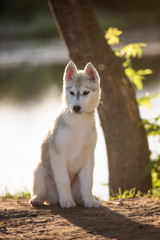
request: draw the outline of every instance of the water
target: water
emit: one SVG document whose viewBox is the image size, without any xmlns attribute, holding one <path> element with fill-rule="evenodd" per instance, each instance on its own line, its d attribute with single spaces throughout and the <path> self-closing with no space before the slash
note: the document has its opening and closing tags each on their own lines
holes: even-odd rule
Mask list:
<svg viewBox="0 0 160 240">
<path fill-rule="evenodd" d="M 0 45 L 1 60 L 0 65 L 0 124 L 0 193 L 4 193 L 6 188 L 11 193 L 27 190 L 31 191 L 32 173 L 34 168 L 40 157 L 40 147 L 42 140 L 51 124 L 60 105 L 61 97 L 62 74 L 67 60 L 67 54 L 66 50 L 55 43 L 49 47 L 49 42 L 46 46 L 39 44 L 39 47 L 35 49 L 34 44 L 26 51 L 24 50 L 24 46 L 17 43 L 17 47 L 10 45 L 10 48 Z M 94 182 L 93 193 L 106 201 L 109 197 L 109 190 L 107 185 L 108 181 L 108 169 L 107 158 L 103 134 L 97 115 L 98 141 L 95 153 L 95 159 Z M 160 90 L 160 85 L 159 58 L 152 64 L 156 74 L 152 76 L 146 82 L 143 91 L 137 93 L 138 98 L 148 91 L 152 94 Z M 140 106 L 140 113 L 143 118 L 151 119 L 160 114 L 160 95 L 152 101 L 152 110 Z M 160 153 L 160 146 L 158 137 L 150 137 L 149 140 L 150 149 L 156 153 Z M 140 69 L 143 62 L 143 61 L 136 63 Z M 150 65 L 150 58 L 146 58 L 144 62 L 147 60 L 147 64 Z"/>
</svg>

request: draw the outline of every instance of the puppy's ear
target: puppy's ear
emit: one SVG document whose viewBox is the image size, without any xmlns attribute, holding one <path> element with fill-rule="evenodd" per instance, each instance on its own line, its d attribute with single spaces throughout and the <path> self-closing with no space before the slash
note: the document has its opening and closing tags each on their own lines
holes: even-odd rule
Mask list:
<svg viewBox="0 0 160 240">
<path fill-rule="evenodd" d="M 99 82 L 99 77 L 98 73 L 91 62 L 90 62 L 88 63 L 87 63 L 84 69 L 84 73 L 87 78 L 91 81 L 95 82 Z"/>
<path fill-rule="evenodd" d="M 77 69 L 75 64 L 71 61 L 67 64 L 67 65 L 64 72 L 64 77 L 62 78 L 66 81 L 69 81 L 73 79 L 77 74 Z"/>
</svg>

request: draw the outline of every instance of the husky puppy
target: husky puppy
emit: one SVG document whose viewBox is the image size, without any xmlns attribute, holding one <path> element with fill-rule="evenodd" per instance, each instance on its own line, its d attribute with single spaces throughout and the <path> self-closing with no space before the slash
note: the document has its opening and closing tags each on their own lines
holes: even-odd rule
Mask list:
<svg viewBox="0 0 160 240">
<path fill-rule="evenodd" d="M 59 203 L 62 208 L 69 208 L 74 207 L 78 204 L 84 204 L 85 207 L 100 207 L 101 205 L 100 201 L 96 200 L 92 194 L 92 193 L 94 158 L 94 151 L 96 144 L 97 136 L 95 124 L 95 111 L 100 99 L 100 79 L 96 70 L 90 62 L 85 66 L 84 70 L 78 70 L 73 62 L 71 60 L 65 68 L 63 83 L 62 106 L 52 128 L 44 140 L 41 147 L 41 160 L 34 172 L 32 195 L 29 203 L 34 206 L 43 204 L 45 201 L 49 204 L 55 204 Z"/>
</svg>

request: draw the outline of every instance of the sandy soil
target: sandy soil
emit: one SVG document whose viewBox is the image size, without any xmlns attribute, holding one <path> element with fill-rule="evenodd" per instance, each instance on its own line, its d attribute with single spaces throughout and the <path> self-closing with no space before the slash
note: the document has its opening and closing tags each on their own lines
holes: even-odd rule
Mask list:
<svg viewBox="0 0 160 240">
<path fill-rule="evenodd" d="M 105 202 L 103 200 L 103 207 L 98 209 L 87 209 L 83 207 L 77 207 L 73 209 L 62 209 L 58 206 L 43 206 L 38 208 L 34 208 L 29 205 L 27 200 L 21 199 L 23 200 L 0 200 L 0 239 L 59 239 L 96 239 L 129 240 L 133 239 L 142 240 L 160 240 L 160 201 L 156 201 L 150 198 L 142 197 L 143 198 L 124 200 L 117 200 Z"/>
</svg>

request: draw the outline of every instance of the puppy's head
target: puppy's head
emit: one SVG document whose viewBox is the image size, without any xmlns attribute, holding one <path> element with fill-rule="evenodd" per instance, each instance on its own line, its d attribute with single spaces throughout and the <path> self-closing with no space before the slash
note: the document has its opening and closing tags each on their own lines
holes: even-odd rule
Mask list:
<svg viewBox="0 0 160 240">
<path fill-rule="evenodd" d="M 67 65 L 64 72 L 63 83 L 63 100 L 64 102 L 72 113 L 76 113 L 77 114 L 94 112 L 99 102 L 100 98 L 100 78 L 98 74 L 98 73 L 94 67 L 91 62 L 87 63 L 84 69 L 85 70 L 77 70 L 77 68 L 75 64 L 71 61 L 67 64 Z"/>
</svg>

